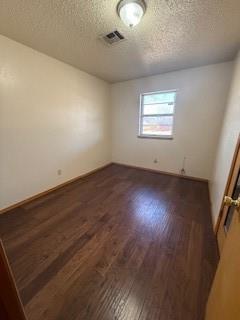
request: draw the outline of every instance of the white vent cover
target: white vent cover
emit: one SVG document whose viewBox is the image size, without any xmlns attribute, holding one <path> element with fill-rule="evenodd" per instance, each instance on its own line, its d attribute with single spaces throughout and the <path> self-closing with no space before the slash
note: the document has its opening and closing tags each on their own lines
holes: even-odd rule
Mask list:
<svg viewBox="0 0 240 320">
<path fill-rule="evenodd" d="M 105 35 L 103 35 L 100 37 L 104 42 L 105 44 L 109 45 L 113 45 L 115 44 L 123 41 L 126 40 L 125 38 L 119 31 L 115 30 L 115 31 L 109 33 Z"/>
</svg>

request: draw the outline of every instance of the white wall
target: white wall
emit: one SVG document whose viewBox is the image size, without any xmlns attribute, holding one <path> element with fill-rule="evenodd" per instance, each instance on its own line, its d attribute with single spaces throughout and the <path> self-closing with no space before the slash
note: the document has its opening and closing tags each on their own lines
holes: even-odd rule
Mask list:
<svg viewBox="0 0 240 320">
<path fill-rule="evenodd" d="M 109 93 L 110 87 L 107 83 L 70 66 L 24 46 L 0 35 L 0 208 L 6 207 L 96 168 L 104 165 L 111 161 Z M 57 169 L 62 169 L 62 176 L 57 175 Z"/>
<path fill-rule="evenodd" d="M 188 175 L 210 179 L 213 166 L 217 143 L 226 103 L 233 66 L 231 62 L 191 69 L 114 84 L 111 89 L 112 119 L 110 107 L 110 87 L 108 83 L 2 36 L 0 36 L 0 209 L 6 207 L 108 163 L 111 161 L 111 134 L 110 121 L 112 120 L 112 161 L 176 173 L 180 173 L 183 157 L 187 156 L 186 169 Z M 139 94 L 143 92 L 178 89 L 176 111 L 174 140 L 137 139 L 138 125 Z M 237 58 L 235 74 L 224 122 L 211 182 L 211 196 L 215 218 L 219 209 L 239 129 L 240 57 Z M 58 169 L 62 169 L 62 176 L 57 174 Z M 153 163 L 154 158 L 158 159 L 158 164 Z"/>
<path fill-rule="evenodd" d="M 209 179 L 211 176 L 218 138 L 232 74 L 233 62 L 225 63 L 190 69 L 129 81 L 113 84 L 111 92 L 112 102 L 112 127 L 113 135 L 112 144 L 112 159 L 116 162 L 160 170 L 175 173 L 179 173 L 181 168 L 184 156 L 186 156 L 186 175 Z M 172 89 L 178 89 L 176 108 L 174 134 L 174 140 L 145 139 L 137 138 L 138 130 L 139 97 L 141 93 L 162 90 L 169 90 Z M 157 164 L 152 163 L 155 157 L 159 160 Z"/>
<path fill-rule="evenodd" d="M 216 156 L 213 173 L 210 185 L 212 207 L 213 221 L 215 225 L 221 205 L 222 199 L 230 169 L 230 168 L 237 142 L 240 131 L 240 51 L 235 62 L 233 79 L 232 82 L 228 101 L 227 106 L 225 113 Z"/>
</svg>

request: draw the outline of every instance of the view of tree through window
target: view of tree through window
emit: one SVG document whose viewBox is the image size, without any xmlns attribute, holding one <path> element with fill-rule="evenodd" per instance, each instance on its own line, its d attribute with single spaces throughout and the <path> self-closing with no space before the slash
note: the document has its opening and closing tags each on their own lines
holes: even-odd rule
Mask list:
<svg viewBox="0 0 240 320">
<path fill-rule="evenodd" d="M 174 112 L 176 92 L 174 90 L 170 92 L 159 92 L 146 94 L 142 94 L 141 97 L 140 125 L 139 132 L 140 130 L 140 136 L 159 137 L 172 137 Z"/>
</svg>

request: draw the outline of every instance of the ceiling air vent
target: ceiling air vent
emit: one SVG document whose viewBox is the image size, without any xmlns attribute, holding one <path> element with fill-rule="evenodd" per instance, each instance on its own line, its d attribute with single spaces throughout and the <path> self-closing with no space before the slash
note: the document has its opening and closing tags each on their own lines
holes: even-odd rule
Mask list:
<svg viewBox="0 0 240 320">
<path fill-rule="evenodd" d="M 122 41 L 126 39 L 124 37 L 120 32 L 116 30 L 114 31 L 109 33 L 105 35 L 104 35 L 101 37 L 104 42 L 108 45 L 113 45 Z"/>
</svg>

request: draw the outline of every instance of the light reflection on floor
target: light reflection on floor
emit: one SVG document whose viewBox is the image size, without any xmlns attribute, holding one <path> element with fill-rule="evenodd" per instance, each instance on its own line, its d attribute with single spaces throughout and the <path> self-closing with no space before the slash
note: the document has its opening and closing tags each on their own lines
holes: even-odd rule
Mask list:
<svg viewBox="0 0 240 320">
<path fill-rule="evenodd" d="M 157 235 L 158 233 L 163 231 L 166 225 L 166 220 L 168 216 L 169 207 L 170 207 L 169 199 L 162 197 L 155 190 L 151 190 L 151 188 L 146 188 L 142 187 L 137 190 L 130 205 L 133 214 L 134 220 L 134 224 L 139 226 L 143 232 L 146 228 L 149 233 L 149 228 L 152 232 L 152 236 Z"/>
</svg>

